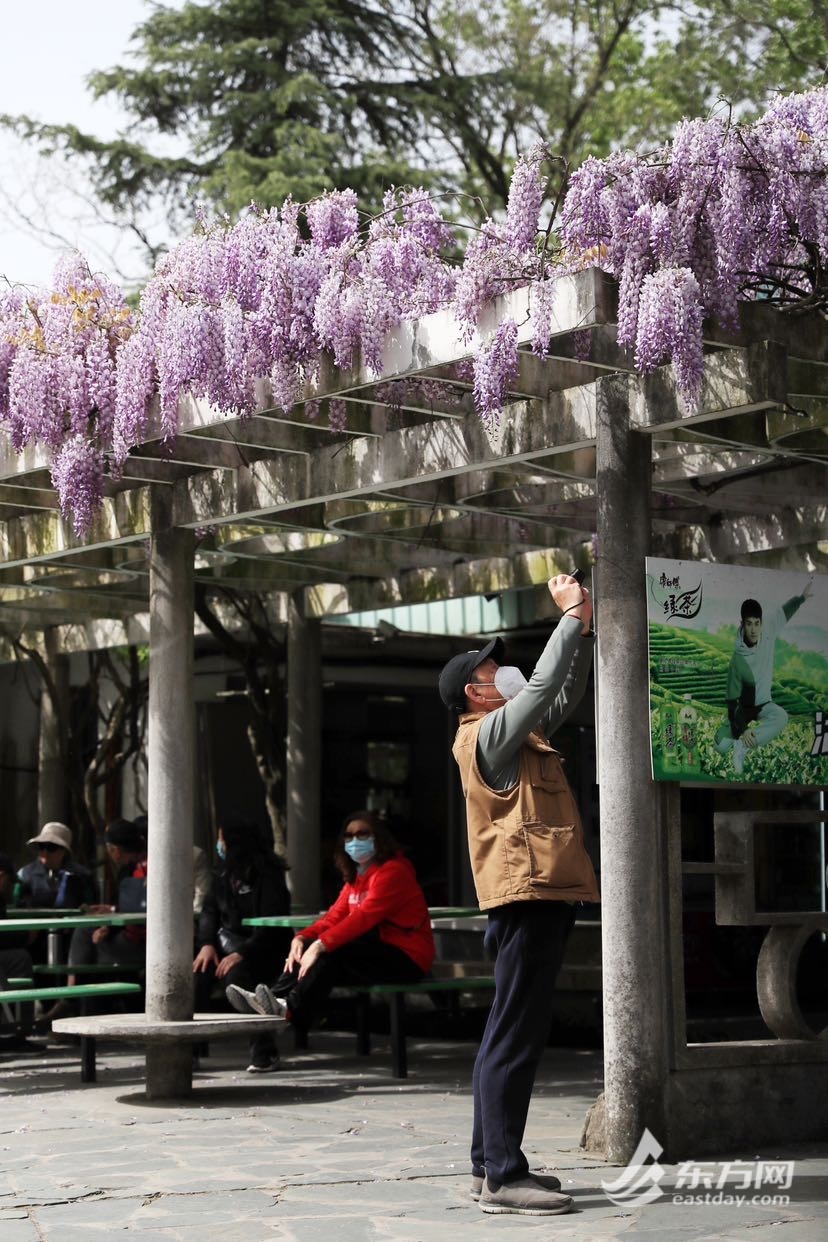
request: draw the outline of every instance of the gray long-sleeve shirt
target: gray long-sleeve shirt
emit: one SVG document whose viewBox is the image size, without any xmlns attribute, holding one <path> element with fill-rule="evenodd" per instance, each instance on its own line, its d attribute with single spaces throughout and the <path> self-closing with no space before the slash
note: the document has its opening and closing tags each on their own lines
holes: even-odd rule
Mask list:
<svg viewBox="0 0 828 1242">
<path fill-rule="evenodd" d="M 539 726 L 548 738 L 555 732 L 574 710 L 584 693 L 591 667 L 594 647 L 593 637 L 581 637 L 582 623 L 578 618 L 564 616 L 559 623 L 546 645 L 525 688 L 514 698 L 486 716 L 480 727 L 477 746 L 477 759 L 481 774 L 491 788 L 504 791 L 515 785 L 519 778 L 519 751 L 526 738 Z"/>
</svg>

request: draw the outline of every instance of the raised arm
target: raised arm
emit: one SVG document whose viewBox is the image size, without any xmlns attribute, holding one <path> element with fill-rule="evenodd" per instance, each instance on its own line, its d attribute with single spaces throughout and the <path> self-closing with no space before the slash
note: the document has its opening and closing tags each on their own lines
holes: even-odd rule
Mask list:
<svg viewBox="0 0 828 1242">
<path fill-rule="evenodd" d="M 576 618 L 564 617 L 550 638 L 526 686 L 516 697 L 488 715 L 482 722 L 478 737 L 478 757 L 484 777 L 492 784 L 491 777 L 510 765 L 526 738 L 539 726 L 547 732 L 561 723 L 573 708 L 583 693 L 592 659 L 593 639 L 581 636 L 581 624 Z"/>
</svg>

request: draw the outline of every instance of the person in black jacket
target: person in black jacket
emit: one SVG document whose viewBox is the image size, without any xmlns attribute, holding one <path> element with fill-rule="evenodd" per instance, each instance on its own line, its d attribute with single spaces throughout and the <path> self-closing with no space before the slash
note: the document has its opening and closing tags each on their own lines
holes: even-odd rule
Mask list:
<svg viewBox="0 0 828 1242">
<path fill-rule="evenodd" d="M 242 919 L 290 913 L 290 901 L 284 866 L 273 852 L 272 843 L 255 823 L 240 816 L 225 815 L 218 830 L 217 851 L 220 861 L 212 892 L 205 900 L 198 922 L 196 955 L 193 964 L 196 1011 L 205 1008 L 215 979 L 227 986 L 234 983 L 248 989 L 255 988 L 257 981 L 272 972 L 272 965 L 290 934 L 278 928 L 244 928 Z M 249 1072 L 270 1072 L 278 1067 L 279 1055 L 272 1031 L 251 1038 Z"/>
<path fill-rule="evenodd" d="M 10 978 L 19 977 L 32 978 L 32 958 L 30 952 L 31 933 L 14 931 L 0 935 L 0 990 L 8 989 Z M 0 1025 L 4 1028 L 0 1038 L 0 1052 L 39 1051 L 37 1045 L 29 1042 L 26 1037 L 29 1024 L 24 1022 L 22 1030 L 9 1007 L 0 1005 Z M 0 854 L 0 919 L 6 919 L 7 903 L 13 898 L 15 882 L 15 865 L 7 854 Z M 7 1035 L 5 1028 L 7 1024 L 11 1029 Z"/>
<path fill-rule="evenodd" d="M 32 933 L 17 931 L 0 935 L 0 988 L 7 988 L 9 977 L 32 977 L 32 960 L 29 949 Z M 0 918 L 6 919 L 7 905 L 13 896 L 15 881 L 15 868 L 10 856 L 0 853 Z"/>
</svg>

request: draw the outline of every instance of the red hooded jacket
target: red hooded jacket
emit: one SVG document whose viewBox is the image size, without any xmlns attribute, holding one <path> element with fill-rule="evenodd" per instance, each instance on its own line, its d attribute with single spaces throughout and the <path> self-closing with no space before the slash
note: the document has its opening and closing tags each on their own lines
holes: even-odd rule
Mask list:
<svg viewBox="0 0 828 1242">
<path fill-rule="evenodd" d="M 326 950 L 332 952 L 375 928 L 379 930 L 380 940 L 403 950 L 426 974 L 434 961 L 435 949 L 426 899 L 410 862 L 400 854 L 382 863 L 371 863 L 350 882 L 345 883 L 336 901 L 325 914 L 309 927 L 298 933 L 304 941 L 321 938 Z"/>
</svg>

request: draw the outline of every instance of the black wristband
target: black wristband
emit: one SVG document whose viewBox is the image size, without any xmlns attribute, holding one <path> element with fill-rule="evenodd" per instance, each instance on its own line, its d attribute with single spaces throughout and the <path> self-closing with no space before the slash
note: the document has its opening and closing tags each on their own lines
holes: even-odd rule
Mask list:
<svg viewBox="0 0 828 1242">
<path fill-rule="evenodd" d="M 562 613 L 564 616 L 571 612 L 575 609 L 580 607 L 586 602 L 583 597 L 582 600 L 566 609 Z"/>
</svg>

